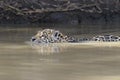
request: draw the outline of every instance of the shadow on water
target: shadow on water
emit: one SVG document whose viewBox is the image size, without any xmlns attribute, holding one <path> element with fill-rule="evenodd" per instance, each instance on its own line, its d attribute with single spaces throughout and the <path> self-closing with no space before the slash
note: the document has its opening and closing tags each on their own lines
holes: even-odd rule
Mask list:
<svg viewBox="0 0 120 80">
<path fill-rule="evenodd" d="M 81 80 L 119 80 L 120 78 L 120 68 L 119 70 L 120 64 L 120 49 L 116 47 L 104 47 L 80 46 L 79 48 L 73 47 L 67 47 L 50 46 L 48 47 L 44 46 L 38 47 L 40 46 L 26 44 L 26 41 L 29 41 L 32 35 L 33 36 L 39 30 L 50 27 L 50 28 L 54 28 L 61 31 L 61 32 L 72 36 L 81 37 L 90 37 L 101 34 L 111 34 L 118 35 L 120 34 L 119 29 L 120 31 L 119 25 L 68 25 L 59 25 L 53 24 L 49 25 L 45 24 L 46 25 L 24 25 L 24 27 L 18 26 L 13 27 L 9 26 L 5 26 L 5 25 L 0 27 L 0 80 Z M 44 26 L 46 27 L 41 27 Z"/>
</svg>

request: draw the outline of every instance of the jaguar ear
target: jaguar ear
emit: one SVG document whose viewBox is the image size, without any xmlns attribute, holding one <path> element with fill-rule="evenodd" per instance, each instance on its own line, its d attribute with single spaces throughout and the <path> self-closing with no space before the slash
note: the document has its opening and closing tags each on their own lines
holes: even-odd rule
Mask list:
<svg viewBox="0 0 120 80">
<path fill-rule="evenodd" d="M 69 36 L 64 36 L 64 40 L 65 38 L 67 41 L 68 37 Z"/>
</svg>

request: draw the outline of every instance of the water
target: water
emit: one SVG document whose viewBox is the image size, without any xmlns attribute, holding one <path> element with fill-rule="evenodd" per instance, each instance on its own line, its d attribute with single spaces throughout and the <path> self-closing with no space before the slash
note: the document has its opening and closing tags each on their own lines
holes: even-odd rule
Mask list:
<svg viewBox="0 0 120 80">
<path fill-rule="evenodd" d="M 37 31 L 42 29 L 44 29 L 33 25 L 31 26 L 25 25 L 21 27 L 22 26 L 8 26 L 2 25 L 0 28 L 0 80 L 119 80 L 120 78 L 120 51 L 119 47 L 97 47 L 87 46 L 75 47 L 69 46 L 71 47 L 62 47 L 54 46 L 49 47 L 43 46 L 42 47 L 31 45 L 26 43 Z M 64 33 L 78 37 L 84 37 L 82 36 L 89 37 L 94 36 L 100 34 L 119 34 L 119 27 L 114 27 L 114 28 L 111 26 L 107 28 L 105 28 L 102 26 L 94 25 L 96 26 L 85 26 L 87 25 L 81 26 L 79 25 L 72 27 L 67 26 L 67 28 L 61 28 L 62 25 L 58 25 L 58 27 L 57 28 L 53 27 L 57 25 L 55 25 L 50 28 L 53 28 L 60 30 Z M 98 29 L 96 32 L 96 27 L 98 27 Z M 49 26 L 44 25 L 48 28 Z"/>
</svg>

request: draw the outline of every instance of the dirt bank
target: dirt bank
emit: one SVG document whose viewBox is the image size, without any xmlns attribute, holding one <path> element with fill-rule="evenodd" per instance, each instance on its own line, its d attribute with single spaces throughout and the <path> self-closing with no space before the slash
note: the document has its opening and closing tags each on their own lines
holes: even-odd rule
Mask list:
<svg viewBox="0 0 120 80">
<path fill-rule="evenodd" d="M 119 0 L 0 0 L 0 23 L 57 23 L 68 23 L 77 24 L 91 21 L 93 22 L 97 20 L 98 23 L 102 21 L 105 22 L 119 22 L 119 17 L 120 4 Z"/>
</svg>

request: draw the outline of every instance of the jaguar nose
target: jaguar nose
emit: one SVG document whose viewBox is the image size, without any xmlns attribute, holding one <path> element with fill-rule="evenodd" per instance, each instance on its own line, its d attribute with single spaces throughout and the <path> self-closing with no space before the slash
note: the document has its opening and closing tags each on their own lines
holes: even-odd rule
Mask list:
<svg viewBox="0 0 120 80">
<path fill-rule="evenodd" d="M 37 39 L 33 38 L 31 40 L 32 42 L 36 40 Z"/>
</svg>

